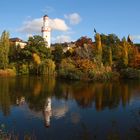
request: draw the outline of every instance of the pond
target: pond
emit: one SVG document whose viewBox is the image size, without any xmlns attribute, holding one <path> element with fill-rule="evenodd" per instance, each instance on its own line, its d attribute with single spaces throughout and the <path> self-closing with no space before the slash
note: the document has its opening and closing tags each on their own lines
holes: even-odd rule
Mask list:
<svg viewBox="0 0 140 140">
<path fill-rule="evenodd" d="M 16 138 L 20 140 L 28 139 L 37 140 L 135 140 L 140 139 L 140 81 L 121 81 L 109 83 L 94 83 L 71 81 L 57 80 L 53 78 L 39 77 L 17 77 L 15 78 L 0 78 L 0 136 L 4 134 L 12 139 Z"/>
</svg>

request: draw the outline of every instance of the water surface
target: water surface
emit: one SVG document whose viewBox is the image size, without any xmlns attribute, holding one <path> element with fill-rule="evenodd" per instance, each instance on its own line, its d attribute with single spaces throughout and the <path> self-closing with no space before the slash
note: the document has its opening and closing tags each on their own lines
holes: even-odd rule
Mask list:
<svg viewBox="0 0 140 140">
<path fill-rule="evenodd" d="M 113 83 L 94 83 L 80 82 L 68 81 L 56 80 L 52 78 L 40 77 L 17 77 L 15 78 L 0 78 L 0 121 L 1 129 L 7 133 L 17 137 L 21 140 L 27 136 L 37 140 L 105 140 L 135 140 L 140 139 L 140 81 L 121 81 Z"/>
</svg>

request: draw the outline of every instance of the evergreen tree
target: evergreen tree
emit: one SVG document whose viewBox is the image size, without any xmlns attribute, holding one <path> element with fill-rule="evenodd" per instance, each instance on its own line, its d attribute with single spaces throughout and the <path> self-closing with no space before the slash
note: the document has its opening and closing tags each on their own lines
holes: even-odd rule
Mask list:
<svg viewBox="0 0 140 140">
<path fill-rule="evenodd" d="M 103 63 L 108 65 L 111 66 L 112 66 L 112 62 L 113 64 L 112 59 L 112 48 L 109 46 L 103 46 L 103 52 L 102 61 Z"/>
<path fill-rule="evenodd" d="M 61 45 L 57 45 L 59 46 L 56 46 L 54 52 L 53 51 L 54 60 L 56 65 L 56 69 L 59 70 L 60 65 L 63 58 L 63 49 Z"/>
<path fill-rule="evenodd" d="M 61 45 L 59 45 L 55 47 L 54 54 L 54 60 L 55 62 L 60 64 L 62 59 L 63 59 L 63 49 Z"/>
<path fill-rule="evenodd" d="M 110 46 L 109 49 L 109 64 L 111 67 L 113 63 L 112 62 L 112 50 Z"/>
<path fill-rule="evenodd" d="M 10 44 L 9 41 L 9 33 L 5 31 L 4 30 L 1 36 L 0 43 L 0 67 L 3 69 L 7 68 L 9 61 L 8 57 Z"/>
<path fill-rule="evenodd" d="M 122 39 L 123 53 L 123 62 L 126 67 L 128 64 L 128 60 L 129 62 L 128 57 L 128 43 L 125 38 Z"/>
<path fill-rule="evenodd" d="M 102 50 L 101 37 L 99 33 L 96 33 L 95 38 L 96 43 L 97 53 L 96 59 L 101 63 L 102 61 Z"/>
<path fill-rule="evenodd" d="M 133 43 L 130 35 L 128 35 L 127 40 L 128 43 L 132 45 L 133 45 Z"/>
</svg>

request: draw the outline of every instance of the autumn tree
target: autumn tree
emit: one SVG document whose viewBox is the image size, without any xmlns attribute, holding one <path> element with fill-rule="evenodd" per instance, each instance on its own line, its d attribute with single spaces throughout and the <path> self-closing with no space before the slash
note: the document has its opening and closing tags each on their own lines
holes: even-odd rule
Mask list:
<svg viewBox="0 0 140 140">
<path fill-rule="evenodd" d="M 128 57 L 128 43 L 124 37 L 122 40 L 122 45 L 123 49 L 122 47 L 123 53 L 122 52 L 123 56 L 122 55 L 124 65 L 127 66 L 128 64 L 128 60 L 129 62 Z"/>
<path fill-rule="evenodd" d="M 113 63 L 112 60 L 112 50 L 110 46 L 109 49 L 109 64 L 111 67 Z"/>
<path fill-rule="evenodd" d="M 33 53 L 33 60 L 37 69 L 37 76 L 39 73 L 38 68 L 39 70 L 39 64 L 40 66 L 41 62 L 39 55 L 38 55 L 35 53 Z"/>
<path fill-rule="evenodd" d="M 101 37 L 99 33 L 96 33 L 95 38 L 96 43 L 96 47 L 97 51 L 96 49 L 97 54 L 96 58 L 99 63 L 103 62 L 102 61 L 102 48 Z"/>
<path fill-rule="evenodd" d="M 95 47 L 94 43 L 93 43 L 91 38 L 86 37 L 82 37 L 75 42 L 76 47 L 74 52 L 74 56 L 79 59 L 79 58 L 84 59 L 88 59 L 93 60 L 93 57 L 95 57 L 95 49 L 94 51 Z"/>
<path fill-rule="evenodd" d="M 8 65 L 9 61 L 8 57 L 9 51 L 9 45 L 10 47 L 9 38 L 9 33 L 5 31 L 4 30 L 1 36 L 0 43 L 0 66 L 2 69 L 6 69 Z"/>
<path fill-rule="evenodd" d="M 86 45 L 91 46 L 93 45 L 92 39 L 85 36 L 83 37 L 82 37 L 76 41 L 76 44 L 75 42 L 76 47 L 84 47 L 84 44 L 88 44 Z"/>
</svg>

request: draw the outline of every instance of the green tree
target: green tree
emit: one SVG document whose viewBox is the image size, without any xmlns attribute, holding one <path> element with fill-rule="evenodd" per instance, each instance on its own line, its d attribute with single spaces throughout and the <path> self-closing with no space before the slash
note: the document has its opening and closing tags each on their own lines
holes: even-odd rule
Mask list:
<svg viewBox="0 0 140 140">
<path fill-rule="evenodd" d="M 108 65 L 112 66 L 112 50 L 110 46 L 104 46 L 103 49 L 103 63 Z"/>
<path fill-rule="evenodd" d="M 8 55 L 9 53 L 9 49 L 10 45 L 9 40 L 9 33 L 5 31 L 4 30 L 1 36 L 0 43 L 0 66 L 2 69 L 6 69 L 8 65 L 9 61 Z"/>
<path fill-rule="evenodd" d="M 101 35 L 101 40 L 102 44 L 109 46 L 115 46 L 115 45 L 120 43 L 120 39 L 114 34 L 104 35 L 106 34 L 101 34 L 100 37 Z"/>
<path fill-rule="evenodd" d="M 19 61 L 20 60 L 24 58 L 20 57 L 22 56 L 21 52 L 22 50 L 20 46 L 21 45 L 17 45 L 17 46 L 12 44 L 12 46 L 10 43 L 9 56 L 9 63 L 11 63 Z M 24 57 L 25 60 L 26 57 Z"/>
<path fill-rule="evenodd" d="M 45 42 L 43 38 L 41 36 L 37 35 L 34 36 L 30 37 L 29 36 L 28 42 L 28 46 L 31 46 L 32 48 L 32 46 L 37 48 L 42 47 L 46 46 L 45 45 Z"/>
<path fill-rule="evenodd" d="M 48 58 L 52 58 L 51 54 L 51 50 L 50 49 L 46 47 L 44 39 L 40 36 L 38 35 L 36 35 L 32 37 L 29 37 L 28 41 L 28 45 L 27 46 L 24 50 L 28 50 L 26 52 L 28 51 L 31 52 L 31 56 L 32 54 L 33 53 L 37 53 L 40 57 L 42 60 Z"/>
<path fill-rule="evenodd" d="M 54 52 L 53 51 L 54 59 L 54 60 L 56 64 L 57 69 L 58 69 L 61 62 L 63 58 L 63 49 L 61 45 L 57 45 L 59 46 L 56 46 Z"/>
<path fill-rule="evenodd" d="M 41 68 L 41 74 L 49 75 L 50 76 L 54 76 L 55 72 L 55 65 L 54 61 L 50 59 L 47 59 L 42 63 Z"/>
</svg>

